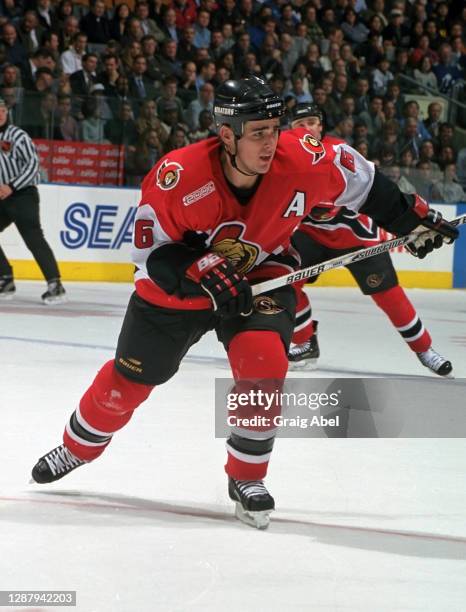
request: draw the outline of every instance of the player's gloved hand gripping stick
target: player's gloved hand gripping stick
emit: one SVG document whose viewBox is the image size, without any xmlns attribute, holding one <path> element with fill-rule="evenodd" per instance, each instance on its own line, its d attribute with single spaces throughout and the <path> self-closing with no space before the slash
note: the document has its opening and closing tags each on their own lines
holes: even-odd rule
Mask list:
<svg viewBox="0 0 466 612">
<path fill-rule="evenodd" d="M 248 316 L 252 311 L 252 294 L 251 287 L 246 278 L 242 277 L 228 260 L 210 251 L 198 259 L 187 268 L 186 276 L 200 285 L 211 299 L 215 310 L 222 317 Z"/>
<path fill-rule="evenodd" d="M 466 223 L 466 215 L 459 216 L 451 221 L 447 222 L 442 219 L 440 214 L 435 211 L 430 211 L 435 215 L 428 214 L 421 222 L 422 224 L 409 234 L 369 247 L 331 259 L 321 263 L 298 271 L 292 274 L 280 276 L 274 279 L 253 285 L 252 292 L 254 296 L 285 285 L 293 284 L 297 282 L 320 274 L 329 270 L 347 265 L 391 250 L 400 246 L 405 246 L 411 253 L 420 258 L 424 257 L 435 248 L 439 248 L 444 241 L 450 243 L 454 241 L 458 235 L 457 227 Z"/>
</svg>

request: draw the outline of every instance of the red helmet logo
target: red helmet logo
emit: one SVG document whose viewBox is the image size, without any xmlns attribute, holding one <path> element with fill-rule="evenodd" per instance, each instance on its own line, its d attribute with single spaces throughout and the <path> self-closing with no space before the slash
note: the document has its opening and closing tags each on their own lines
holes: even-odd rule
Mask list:
<svg viewBox="0 0 466 612">
<path fill-rule="evenodd" d="M 302 147 L 309 153 L 313 156 L 312 164 L 318 163 L 321 158 L 325 155 L 325 149 L 322 143 L 310 134 L 305 134 L 300 140 Z"/>
<path fill-rule="evenodd" d="M 169 190 L 174 188 L 178 183 L 180 179 L 180 173 L 184 168 L 178 163 L 173 161 L 165 160 L 160 166 L 157 172 L 157 176 L 156 180 L 157 186 L 163 190 Z"/>
</svg>

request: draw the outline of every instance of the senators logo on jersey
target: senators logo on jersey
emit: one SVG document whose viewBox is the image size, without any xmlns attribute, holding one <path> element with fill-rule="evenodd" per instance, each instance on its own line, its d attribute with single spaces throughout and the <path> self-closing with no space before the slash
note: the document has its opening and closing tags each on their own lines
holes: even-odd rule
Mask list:
<svg viewBox="0 0 466 612">
<path fill-rule="evenodd" d="M 299 139 L 302 146 L 307 152 L 313 156 L 312 165 L 317 164 L 321 158 L 325 155 L 325 150 L 324 145 L 310 134 L 305 134 L 303 137 Z"/>
<path fill-rule="evenodd" d="M 209 241 L 211 248 L 217 253 L 230 261 L 236 268 L 239 273 L 244 274 L 248 272 L 254 265 L 261 249 L 253 243 L 241 240 L 245 230 L 245 226 L 241 223 L 235 222 L 222 225 L 213 235 Z"/>
<path fill-rule="evenodd" d="M 170 160 L 165 160 L 160 166 L 157 172 L 156 178 L 156 182 L 157 186 L 163 190 L 169 190 L 174 188 L 178 183 L 180 179 L 180 172 L 185 169 L 178 163 Z"/>
</svg>

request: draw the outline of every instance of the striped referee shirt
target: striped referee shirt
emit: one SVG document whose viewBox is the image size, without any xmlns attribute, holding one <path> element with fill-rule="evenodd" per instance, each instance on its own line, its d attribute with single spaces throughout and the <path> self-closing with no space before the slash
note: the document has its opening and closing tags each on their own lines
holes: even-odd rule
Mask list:
<svg viewBox="0 0 466 612">
<path fill-rule="evenodd" d="M 29 186 L 36 185 L 39 181 L 39 161 L 37 152 L 35 146 L 30 137 L 25 131 L 13 125 L 7 125 L 2 131 L 0 128 L 0 184 L 4 184 L 8 185 L 15 191 L 22 189 Z"/>
</svg>

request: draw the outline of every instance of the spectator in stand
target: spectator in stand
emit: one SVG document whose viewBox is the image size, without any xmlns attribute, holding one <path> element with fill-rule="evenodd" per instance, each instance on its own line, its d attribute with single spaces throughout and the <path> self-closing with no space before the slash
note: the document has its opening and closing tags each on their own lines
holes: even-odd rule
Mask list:
<svg viewBox="0 0 466 612">
<path fill-rule="evenodd" d="M 150 18 L 149 3 L 145 0 L 137 0 L 135 8 L 135 17 L 139 20 L 142 31 L 144 36 L 151 35 L 161 42 L 164 40 L 164 35 L 162 29 L 157 25 L 156 21 Z"/>
<path fill-rule="evenodd" d="M 216 70 L 216 65 L 212 60 L 206 59 L 199 63 L 198 68 L 198 74 L 196 78 L 196 85 L 199 92 L 204 83 L 212 83 Z"/>
<path fill-rule="evenodd" d="M 424 125 L 423 121 L 419 117 L 419 103 L 415 100 L 411 100 L 405 103 L 403 111 L 404 118 L 414 118 L 417 123 L 417 129 L 418 133 L 422 140 L 429 139 L 430 135 Z M 402 119 L 401 123 L 402 127 L 404 123 L 404 119 Z"/>
<path fill-rule="evenodd" d="M 383 98 L 379 96 L 373 96 L 370 101 L 369 110 L 359 113 L 358 118 L 364 121 L 368 129 L 368 134 L 369 138 L 380 137 L 385 119 L 383 112 Z"/>
<path fill-rule="evenodd" d="M 463 77 L 462 71 L 452 63 L 452 46 L 446 42 L 441 44 L 438 50 L 439 58 L 439 62 L 433 67 L 433 71 L 437 79 L 438 87 L 440 92 L 446 94 L 452 93 L 451 92 L 453 85 Z"/>
<path fill-rule="evenodd" d="M 147 64 L 147 76 L 154 81 L 154 87 L 159 88 L 163 77 L 160 70 L 160 65 L 157 52 L 158 44 L 154 36 L 150 35 L 142 37 L 141 44 L 141 53 L 145 56 Z"/>
<path fill-rule="evenodd" d="M 97 81 L 104 86 L 104 92 L 106 97 L 115 97 L 117 94 L 117 81 L 120 75 L 118 56 L 111 54 L 103 56 L 102 60 L 104 68 L 102 72 L 99 73 Z"/>
<path fill-rule="evenodd" d="M 50 31 L 46 31 L 43 35 L 41 40 L 43 48 L 51 52 L 53 56 L 56 66 L 60 66 L 60 41 L 59 36 L 57 32 Z"/>
<path fill-rule="evenodd" d="M 197 9 L 196 4 L 194 0 L 174 0 L 173 5 L 176 15 L 176 27 L 181 31 L 188 27 L 193 25 L 196 19 Z"/>
<path fill-rule="evenodd" d="M 122 47 L 126 47 L 130 45 L 135 42 L 140 44 L 144 34 L 141 24 L 140 20 L 134 17 L 130 17 L 130 18 L 127 22 L 124 36 L 120 40 Z"/>
<path fill-rule="evenodd" d="M 58 96 L 55 118 L 55 126 L 53 138 L 56 140 L 75 141 L 79 140 L 79 128 L 78 123 L 71 113 L 72 107 L 71 96 Z"/>
<path fill-rule="evenodd" d="M 35 9 L 37 13 L 38 18 L 38 22 L 41 28 L 45 29 L 43 30 L 56 31 L 59 27 L 59 20 L 56 14 L 55 9 L 52 5 L 51 0 L 36 0 L 35 5 Z"/>
<path fill-rule="evenodd" d="M 283 74 L 286 79 L 290 78 L 293 71 L 295 65 L 298 59 L 298 53 L 294 45 L 293 38 L 288 34 L 285 33 L 280 35 L 280 41 L 279 46 L 281 55 L 281 59 L 283 68 Z"/>
<path fill-rule="evenodd" d="M 427 34 L 423 34 L 419 39 L 417 47 L 413 49 L 409 57 L 410 64 L 414 67 L 419 66 L 421 61 L 425 56 L 430 58 L 432 66 L 438 62 L 438 55 L 430 46 L 430 42 L 429 38 Z"/>
<path fill-rule="evenodd" d="M 412 79 L 413 77 L 413 73 L 411 68 L 409 64 L 409 54 L 407 49 L 403 48 L 396 49 L 394 64 L 393 62 L 391 69 L 395 79 L 401 79 L 400 75 L 406 76 Z M 412 85 L 408 85 L 409 88 L 412 88 Z"/>
<path fill-rule="evenodd" d="M 182 103 L 180 99 L 177 95 L 178 86 L 178 82 L 176 78 L 172 76 L 164 78 L 161 96 L 158 97 L 156 101 L 156 110 L 159 117 L 163 116 L 163 109 L 166 108 L 168 103 L 174 103 L 181 119 L 184 115 L 184 112 Z"/>
<path fill-rule="evenodd" d="M 307 36 L 311 43 L 315 43 L 319 45 L 322 40 L 323 40 L 324 36 L 323 30 L 318 22 L 317 15 L 317 11 L 316 7 L 312 4 L 305 4 L 302 8 L 303 18 L 302 16 L 302 21 L 307 27 Z"/>
<path fill-rule="evenodd" d="M 64 73 L 69 75 L 82 69 L 82 58 L 86 52 L 87 42 L 87 35 L 83 33 L 79 32 L 73 36 L 72 43 L 69 49 L 68 49 L 61 54 L 60 59 L 61 67 Z"/>
<path fill-rule="evenodd" d="M 426 55 L 421 60 L 418 67 L 414 69 L 414 77 L 421 87 L 419 88 L 419 92 L 425 94 L 424 86 L 436 90 L 437 88 L 437 79 L 432 69 L 432 63 L 430 57 Z"/>
<path fill-rule="evenodd" d="M 52 140 L 54 137 L 55 121 L 54 116 L 57 104 L 57 99 L 55 94 L 50 91 L 45 91 L 36 101 L 35 105 L 31 107 L 31 111 L 25 121 L 27 124 L 27 130 L 31 138 L 45 139 Z"/>
<path fill-rule="evenodd" d="M 199 115 L 199 124 L 196 130 L 189 132 L 188 137 L 190 143 L 194 143 L 216 135 L 215 125 L 213 116 L 211 112 L 207 110 L 202 110 Z"/>
<path fill-rule="evenodd" d="M 105 138 L 104 132 L 105 122 L 99 115 L 99 108 L 97 98 L 89 96 L 82 103 L 81 111 L 83 118 L 80 122 L 80 132 L 81 140 L 86 142 L 95 144 L 108 142 Z"/>
<path fill-rule="evenodd" d="M 426 162 L 430 163 L 431 170 L 433 175 L 436 175 L 432 178 L 436 178 L 440 173 L 440 169 L 439 165 L 435 161 L 435 154 L 434 145 L 431 140 L 424 140 L 421 144 L 419 150 L 419 162 Z"/>
<path fill-rule="evenodd" d="M 179 125 L 176 125 L 170 133 L 168 140 L 166 144 L 166 153 L 186 146 L 189 142 L 186 129 Z"/>
<path fill-rule="evenodd" d="M 408 47 L 410 42 L 410 32 L 408 27 L 403 22 L 403 12 L 399 9 L 395 8 L 390 11 L 389 25 L 383 30 L 383 36 L 384 40 L 390 40 L 392 44 L 395 48 L 402 47 Z"/>
<path fill-rule="evenodd" d="M 135 146 L 138 136 L 131 105 L 128 103 L 122 103 L 117 117 L 106 122 L 104 126 L 104 137 L 113 144 L 118 145 Z"/>
<path fill-rule="evenodd" d="M 132 66 L 131 72 L 128 76 L 129 84 L 129 94 L 136 102 L 141 102 L 147 98 L 154 98 L 156 94 L 156 91 L 152 80 L 147 75 L 147 61 L 144 55 L 135 56 Z"/>
<path fill-rule="evenodd" d="M 370 8 L 362 12 L 362 16 L 365 21 L 369 22 L 373 16 L 378 16 L 382 23 L 383 27 L 387 27 L 388 23 L 387 17 L 385 15 L 385 0 L 373 0 L 370 3 Z"/>
<path fill-rule="evenodd" d="M 163 77 L 170 76 L 174 76 L 178 79 L 182 77 L 182 72 L 181 63 L 177 58 L 177 41 L 169 39 L 162 43 L 162 50 L 159 62 L 160 71 Z"/>
<path fill-rule="evenodd" d="M 182 75 L 181 82 L 177 90 L 177 94 L 182 103 L 184 109 L 186 109 L 193 100 L 197 99 L 198 93 L 196 85 L 196 64 L 192 61 L 187 61 L 183 63 L 182 70 Z"/>
<path fill-rule="evenodd" d="M 21 88 L 21 79 L 20 72 L 18 67 L 7 63 L 3 65 L 2 71 L 1 86 L 12 88 L 10 87 Z"/>
<path fill-rule="evenodd" d="M 127 184 L 139 187 L 141 182 L 146 174 L 150 171 L 164 153 L 164 151 L 156 130 L 149 129 L 141 135 L 136 144 L 136 146 L 129 151 L 126 168 L 128 177 Z"/>
<path fill-rule="evenodd" d="M 416 164 L 416 168 L 410 176 L 410 181 L 414 186 L 417 194 L 421 197 L 428 201 L 432 199 L 432 190 L 433 186 L 432 177 L 432 170 L 429 162 L 421 162 L 421 161 Z"/>
<path fill-rule="evenodd" d="M 110 31 L 110 25 L 109 21 L 105 15 L 106 10 L 104 0 L 91 0 L 89 12 L 80 20 L 80 30 L 87 35 L 89 43 L 100 45 L 105 45 L 107 41 L 111 38 Z"/>
<path fill-rule="evenodd" d="M 340 116 L 333 130 L 329 132 L 329 136 L 332 136 L 339 139 L 344 140 L 347 144 L 352 145 L 353 141 L 353 137 L 352 136 L 354 127 L 354 123 L 352 119 L 348 117 Z"/>
<path fill-rule="evenodd" d="M 139 117 L 135 121 L 136 130 L 139 138 L 150 129 L 155 130 L 161 143 L 164 144 L 169 134 L 163 130 L 161 126 L 161 122 L 156 112 L 156 105 L 154 100 L 146 100 L 142 105 Z"/>
<path fill-rule="evenodd" d="M 213 112 L 214 88 L 211 83 L 205 83 L 201 88 L 199 92 L 199 98 L 190 103 L 186 115 L 186 121 L 192 133 L 199 128 L 200 114 L 203 111 Z"/>
<path fill-rule="evenodd" d="M 456 162 L 456 156 L 453 147 L 449 146 L 445 146 L 440 149 L 436 158 L 440 168 L 444 169 L 447 164 Z M 459 160 L 459 154 L 458 157 Z"/>
<path fill-rule="evenodd" d="M 454 163 L 450 163 L 445 166 L 442 180 L 435 181 L 432 190 L 432 198 L 435 200 L 447 203 L 453 203 L 464 202 L 465 198 L 465 193 L 462 186 L 459 183 L 456 171 L 456 166 Z"/>
<path fill-rule="evenodd" d="M 39 22 L 37 14 L 35 11 L 30 10 L 25 12 L 24 17 L 20 20 L 17 31 L 19 40 L 29 55 L 36 51 L 40 46 L 42 37 L 45 31 L 43 27 L 39 26 Z"/>
<path fill-rule="evenodd" d="M 362 76 L 357 79 L 354 92 L 355 98 L 355 113 L 359 115 L 360 113 L 369 111 L 370 106 L 369 85 L 369 81 L 367 77 Z"/>
<path fill-rule="evenodd" d="M 444 122 L 440 124 L 438 138 L 436 142 L 437 150 L 441 150 L 443 147 L 450 146 L 454 149 L 455 154 L 458 148 L 456 145 L 455 139 L 454 126 L 448 122 Z"/>
<path fill-rule="evenodd" d="M 70 75 L 70 83 L 73 95 L 81 97 L 88 96 L 92 87 L 97 81 L 96 70 L 98 62 L 98 56 L 93 53 L 85 53 L 82 58 L 82 69 L 74 72 Z"/>
<path fill-rule="evenodd" d="M 117 5 L 112 18 L 109 23 L 110 37 L 115 40 L 121 41 L 124 36 L 126 32 L 126 26 L 131 14 L 129 5 L 124 2 Z"/>
<path fill-rule="evenodd" d="M 62 52 L 68 49 L 72 44 L 73 37 L 79 32 L 79 21 L 75 16 L 71 15 L 66 18 L 63 28 L 59 32 L 60 47 L 60 51 Z"/>
<path fill-rule="evenodd" d="M 405 177 L 409 178 L 413 171 L 414 170 L 416 161 L 412 149 L 408 146 L 400 152 L 399 158 L 400 160 L 400 165 L 402 172 Z"/>
<path fill-rule="evenodd" d="M 194 45 L 198 48 L 209 48 L 211 39 L 211 33 L 209 28 L 210 20 L 210 14 L 208 11 L 200 9 L 198 12 L 196 21 L 194 25 L 195 33 L 194 41 Z"/>
<path fill-rule="evenodd" d="M 369 144 L 367 140 L 361 139 L 360 140 L 356 140 L 353 144 L 353 148 L 357 151 L 364 157 L 369 160 Z"/>
<path fill-rule="evenodd" d="M 419 159 L 420 147 L 422 143 L 422 137 L 418 129 L 418 121 L 413 117 L 407 117 L 404 121 L 399 147 L 400 155 L 405 148 L 410 148 L 416 161 Z"/>
<path fill-rule="evenodd" d="M 13 24 L 7 22 L 2 26 L 1 42 L 5 45 L 6 51 L 6 61 L 19 66 L 23 64 L 27 61 L 27 52 L 18 38 L 17 31 Z"/>
<path fill-rule="evenodd" d="M 345 9 L 341 26 L 346 40 L 355 45 L 360 44 L 366 41 L 369 33 L 369 30 L 363 22 L 359 20 L 356 12 L 351 6 Z"/>
<path fill-rule="evenodd" d="M 57 21 L 57 31 L 63 28 L 65 22 L 67 17 L 74 15 L 74 4 L 72 0 L 60 0 L 57 7 L 55 14 Z"/>
<path fill-rule="evenodd" d="M 174 41 L 178 43 L 180 39 L 181 35 L 181 31 L 177 28 L 176 21 L 176 13 L 174 9 L 166 6 L 163 12 L 163 16 L 161 29 L 165 36 L 166 40 L 170 40 Z"/>
<path fill-rule="evenodd" d="M 218 29 L 213 29 L 211 35 L 211 42 L 209 50 L 211 57 L 215 60 L 219 60 L 227 49 L 225 45 L 225 40 L 222 31 Z"/>
<path fill-rule="evenodd" d="M 47 68 L 53 74 L 56 67 L 55 61 L 51 52 L 43 48 L 40 48 L 34 52 L 27 62 L 21 67 L 21 78 L 23 86 L 26 90 L 33 90 L 36 79 L 37 72 L 39 68 Z"/>
<path fill-rule="evenodd" d="M 197 51 L 197 47 L 194 43 L 195 35 L 195 31 L 194 26 L 187 26 L 182 32 L 180 41 L 178 45 L 177 54 L 177 59 L 183 62 L 190 60 L 194 58 Z"/>
<path fill-rule="evenodd" d="M 402 173 L 400 166 L 395 164 L 387 167 L 381 168 L 381 171 L 399 187 L 400 191 L 406 194 L 413 194 L 417 192 L 415 188 Z"/>
<path fill-rule="evenodd" d="M 372 88 L 375 94 L 379 96 L 385 96 L 387 89 L 388 83 L 394 79 L 394 75 L 392 73 L 389 69 L 390 63 L 386 57 L 381 57 L 378 63 L 377 67 L 372 74 Z"/>
<path fill-rule="evenodd" d="M 0 95 L 6 103 L 8 118 L 9 123 L 19 125 L 17 124 L 23 125 L 23 106 L 22 102 L 23 98 L 23 90 L 19 87 L 9 87 L 1 86 Z"/>
</svg>

